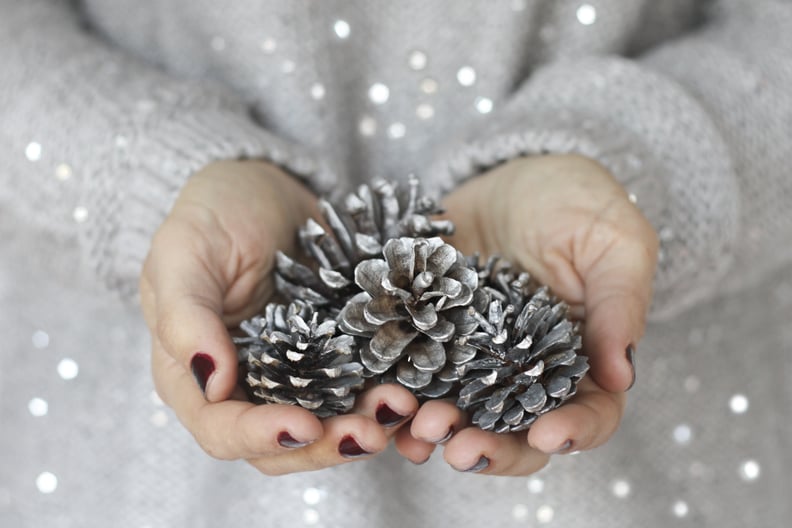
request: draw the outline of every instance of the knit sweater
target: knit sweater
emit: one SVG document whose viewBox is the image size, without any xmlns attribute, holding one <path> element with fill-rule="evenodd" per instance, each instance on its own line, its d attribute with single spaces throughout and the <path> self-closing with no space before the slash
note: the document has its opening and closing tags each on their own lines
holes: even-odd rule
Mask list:
<svg viewBox="0 0 792 528">
<path fill-rule="evenodd" d="M 3 308 L 24 304 L 18 317 L 35 317 L 34 302 L 24 303 L 17 277 L 26 277 L 32 291 L 42 294 L 45 283 L 104 322 L 125 320 L 142 332 L 138 320 L 99 295 L 86 276 L 66 286 L 57 281 L 81 257 L 111 289 L 131 297 L 152 235 L 190 174 L 215 159 L 260 158 L 274 162 L 318 191 L 339 193 L 377 176 L 401 181 L 414 173 L 430 192 L 440 196 L 461 182 L 515 157 L 545 153 L 578 153 L 598 160 L 625 186 L 661 235 L 661 255 L 652 315 L 673 329 L 715 295 L 742 291 L 767 279 L 792 258 L 792 181 L 785 172 L 792 162 L 792 3 L 778 0 L 662 0 L 516 0 L 497 2 L 274 1 L 144 0 L 0 0 L 0 202 L 9 254 L 18 259 L 47 247 L 60 251 L 47 266 L 9 266 L 2 291 L 12 293 Z M 169 437 L 180 449 L 141 447 L 140 456 L 169 457 L 167 482 L 180 490 L 169 510 L 130 468 L 126 476 L 103 475 L 138 514 L 124 526 L 165 525 L 225 526 L 220 499 L 245 512 L 240 518 L 257 518 L 256 507 L 270 507 L 269 498 L 257 495 L 251 470 L 205 463 L 193 466 L 196 454 L 185 433 L 174 428 Z M 339 468 L 325 478 L 357 490 L 350 495 L 378 501 L 382 520 L 413 509 L 417 526 L 439 521 L 420 498 L 391 479 L 384 467 L 398 467 L 397 477 L 416 489 L 438 477 L 449 494 L 461 489 L 460 504 L 472 497 L 515 497 L 509 480 L 463 480 L 440 466 L 406 469 L 386 454 L 385 461 Z M 218 484 L 189 474 L 192 466 L 231 480 L 236 494 L 191 493 L 185 482 L 208 491 Z M 35 526 L 33 507 L 5 508 L 0 482 L 0 506 L 18 526 Z M 87 520 L 109 518 L 100 503 L 91 503 L 96 510 L 52 525 L 90 526 Z M 466 517 L 462 510 L 449 514 L 456 524 L 487 522 L 481 510 Z M 704 509 L 696 513 L 709 522 L 730 523 L 739 518 Z M 340 503 L 356 512 L 351 527 L 366 520 L 360 500 Z M 0 387 L 25 388 L 27 381 L 2 374 Z M 190 507 L 213 509 L 203 520 L 183 514 Z M 293 524 L 295 512 L 279 510 L 277 526 Z M 767 333 L 768 348 L 781 346 L 790 337 Z M 74 328 L 74 351 L 93 335 Z M 767 507 L 766 522 L 789 510 L 788 506 Z M 145 344 L 125 333 L 128 347 L 143 352 Z M 646 462 L 659 472 L 667 451 Z M 106 394 L 101 371 L 89 386 Z M 132 391 L 138 395 L 148 383 L 142 372 Z M 329 488 L 314 485 L 309 505 Z M 606 514 L 592 525 L 620 525 Z M 79 291 L 93 291 L 97 300 L 80 300 Z M 522 514 L 508 506 L 504 515 L 514 521 Z M 535 512 L 537 520 L 553 516 L 553 509 Z M 19 424 L 18 408 L 2 411 Z M 762 334 L 761 320 L 754 320 L 751 333 Z M 302 487 L 300 475 L 282 481 Z M 561 463 L 573 475 L 574 458 Z M 581 510 L 596 513 L 596 499 Z M 338 526 L 339 516 L 319 521 Z M 602 469 L 591 462 L 590 477 Z M 144 412 L 130 403 L 129 413 Z M 399 504 L 387 503 L 396 492 Z"/>
</svg>

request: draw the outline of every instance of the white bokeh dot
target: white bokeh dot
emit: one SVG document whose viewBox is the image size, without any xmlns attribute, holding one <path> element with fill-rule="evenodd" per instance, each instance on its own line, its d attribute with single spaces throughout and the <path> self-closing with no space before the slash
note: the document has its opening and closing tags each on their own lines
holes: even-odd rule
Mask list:
<svg viewBox="0 0 792 528">
<path fill-rule="evenodd" d="M 421 81 L 420 85 L 420 89 L 423 93 L 428 94 L 433 94 L 437 92 L 438 88 L 438 82 L 431 78 L 426 78 Z"/>
<path fill-rule="evenodd" d="M 334 22 L 333 28 L 334 32 L 339 39 L 345 39 L 349 37 L 351 30 L 349 23 L 344 20 L 339 19 Z"/>
<path fill-rule="evenodd" d="M 41 417 L 47 415 L 48 411 L 48 405 L 47 401 L 41 398 L 36 397 L 31 399 L 28 403 L 28 409 L 31 415 L 35 417 Z"/>
<path fill-rule="evenodd" d="M 368 137 L 372 136 L 376 133 L 377 127 L 377 122 L 373 117 L 369 116 L 365 116 L 360 119 L 358 125 L 358 129 L 360 134 Z"/>
<path fill-rule="evenodd" d="M 162 410 L 158 410 L 152 414 L 150 418 L 150 422 L 153 426 L 158 427 L 164 427 L 167 425 L 169 420 L 166 412 Z"/>
<path fill-rule="evenodd" d="M 309 505 L 315 505 L 319 503 L 322 497 L 322 493 L 321 490 L 314 487 L 309 487 L 304 490 L 302 497 L 304 502 Z"/>
<path fill-rule="evenodd" d="M 48 494 L 55 491 L 58 485 L 58 481 L 56 476 L 52 472 L 45 471 L 38 475 L 36 479 L 36 486 L 39 491 L 44 494 Z"/>
<path fill-rule="evenodd" d="M 730 410 L 735 414 L 743 414 L 748 410 L 749 406 L 749 400 L 745 395 L 741 394 L 735 394 L 730 398 L 729 403 Z"/>
<path fill-rule="evenodd" d="M 311 97 L 315 100 L 320 100 L 324 98 L 326 93 L 325 87 L 320 83 L 314 83 L 310 89 L 310 93 Z"/>
<path fill-rule="evenodd" d="M 537 521 L 541 524 L 547 524 L 553 521 L 554 515 L 554 510 L 551 506 L 547 505 L 543 505 L 536 509 L 536 515 Z"/>
<path fill-rule="evenodd" d="M 629 482 L 622 479 L 613 481 L 611 488 L 612 492 L 616 497 L 621 498 L 626 498 L 631 492 L 631 486 Z"/>
<path fill-rule="evenodd" d="M 684 445 L 689 444 L 692 438 L 692 430 L 689 425 L 685 424 L 679 424 L 674 428 L 673 433 L 673 437 L 675 442 L 679 444 Z"/>
<path fill-rule="evenodd" d="M 526 486 L 531 493 L 538 494 L 543 492 L 545 484 L 542 478 L 536 477 L 532 477 L 528 479 Z"/>
<path fill-rule="evenodd" d="M 416 109 L 416 114 L 420 119 L 424 120 L 431 119 L 434 115 L 435 111 L 433 106 L 426 103 L 421 103 Z"/>
<path fill-rule="evenodd" d="M 406 133 L 406 127 L 403 123 L 399 122 L 395 122 L 390 125 L 387 130 L 388 137 L 392 139 L 399 139 L 404 137 Z"/>
<path fill-rule="evenodd" d="M 82 223 L 86 221 L 88 217 L 88 209 L 83 206 L 77 206 L 73 211 L 72 215 L 74 220 L 78 223 Z"/>
<path fill-rule="evenodd" d="M 60 377 L 65 380 L 70 380 L 76 378 L 79 372 L 79 367 L 77 363 L 72 359 L 68 358 L 64 358 L 58 363 L 57 367 L 57 371 Z"/>
<path fill-rule="evenodd" d="M 674 503 L 672 507 L 673 514 L 678 518 L 682 518 L 687 516 L 689 512 L 689 508 L 688 504 L 684 501 L 679 500 Z"/>
<path fill-rule="evenodd" d="M 26 156 L 29 161 L 40 161 L 42 154 L 42 147 L 40 143 L 36 142 L 31 142 L 26 146 L 25 153 Z"/>
<path fill-rule="evenodd" d="M 523 521 L 527 519 L 529 514 L 529 510 L 527 506 L 523 504 L 516 504 L 512 509 L 512 516 L 515 520 L 519 521 Z"/>
<path fill-rule="evenodd" d="M 50 340 L 49 336 L 46 331 L 40 330 L 36 330 L 33 334 L 31 340 L 34 347 L 38 349 L 43 349 L 48 347 Z"/>
<path fill-rule="evenodd" d="M 314 525 L 318 523 L 320 519 L 319 513 L 317 510 L 309 508 L 309 509 L 304 510 L 303 515 L 303 520 L 306 525 Z"/>
<path fill-rule="evenodd" d="M 261 50 L 267 53 L 272 53 L 276 50 L 277 46 L 277 42 L 272 38 L 266 38 L 260 43 Z"/>
<path fill-rule="evenodd" d="M 382 83 L 374 83 L 369 87 L 368 94 L 369 98 L 373 103 L 378 104 L 384 104 L 389 98 L 390 92 L 388 87 Z"/>
<path fill-rule="evenodd" d="M 746 481 L 753 481 L 759 478 L 761 471 L 760 465 L 757 461 L 753 460 L 748 460 L 743 462 L 740 466 L 739 472 L 742 479 Z"/>
<path fill-rule="evenodd" d="M 594 23 L 597 17 L 597 13 L 595 7 L 590 4 L 583 4 L 577 8 L 576 15 L 577 19 L 581 24 L 586 25 L 590 25 Z"/>
<path fill-rule="evenodd" d="M 415 50 L 410 53 L 408 57 L 408 64 L 411 69 L 417 71 L 423 70 L 426 66 L 428 62 L 428 58 L 426 54 L 419 50 Z"/>
<path fill-rule="evenodd" d="M 484 97 L 477 97 L 474 104 L 477 111 L 482 114 L 486 114 L 490 113 L 493 109 L 494 105 L 492 100 L 488 98 Z"/>
<path fill-rule="evenodd" d="M 149 396 L 151 403 L 155 405 L 156 406 L 162 406 L 165 404 L 155 390 L 152 390 Z"/>
<path fill-rule="evenodd" d="M 72 169 L 67 163 L 61 163 L 56 166 L 55 171 L 55 176 L 58 180 L 63 181 L 69 180 L 72 175 Z"/>
<path fill-rule="evenodd" d="M 629 193 L 628 198 L 628 199 L 631 203 L 636 204 L 638 200 L 638 198 L 636 194 L 634 193 Z"/>
<path fill-rule="evenodd" d="M 457 80 L 460 85 L 467 87 L 472 86 L 476 81 L 477 76 L 475 71 L 472 67 L 468 66 L 462 66 L 457 72 Z"/>
</svg>

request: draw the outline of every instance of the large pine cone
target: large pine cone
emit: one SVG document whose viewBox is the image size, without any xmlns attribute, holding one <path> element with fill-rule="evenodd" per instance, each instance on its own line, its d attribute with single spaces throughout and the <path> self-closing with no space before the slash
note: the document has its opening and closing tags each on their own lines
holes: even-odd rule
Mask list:
<svg viewBox="0 0 792 528">
<path fill-rule="evenodd" d="M 242 323 L 240 327 L 249 337 L 235 339 L 241 360 L 247 369 L 246 381 L 255 402 L 298 405 L 311 411 L 321 418 L 350 412 L 355 400 L 355 393 L 364 387 L 363 366 L 358 362 L 355 338 L 349 335 L 337 335 L 335 319 L 324 319 L 308 304 L 298 301 L 288 305 L 268 304 L 263 315 Z"/>
<path fill-rule="evenodd" d="M 319 204 L 329 232 L 312 218 L 299 231 L 299 239 L 306 254 L 317 263 L 318 271 L 298 263 L 281 252 L 277 254 L 276 286 L 288 300 L 300 299 L 337 313 L 348 299 L 361 291 L 354 282 L 354 269 L 361 261 L 380 256 L 385 243 L 392 238 L 405 237 L 429 237 L 453 233 L 453 224 L 446 220 L 433 220 L 429 217 L 443 212 L 432 199 L 420 195 L 420 184 L 415 178 L 409 181 L 409 189 L 405 196 L 398 196 L 394 184 L 383 180 L 373 184 L 360 186 L 357 192 L 348 195 L 341 206 L 335 206 L 325 200 L 320 200 Z"/>
<path fill-rule="evenodd" d="M 475 349 L 465 345 L 456 346 L 454 340 L 475 330 L 477 321 L 467 308 L 486 298 L 478 290 L 478 274 L 458 251 L 438 238 L 403 238 L 388 240 L 383 249 L 384 259 L 369 259 L 358 264 L 355 270 L 355 282 L 364 291 L 350 300 L 339 315 L 339 324 L 342 331 L 371 339 L 361 347 L 361 360 L 369 375 L 385 374 L 395 366 L 395 377 L 403 385 L 427 396 L 437 397 L 450 391 L 452 380 L 443 380 L 440 372 L 455 371 L 455 366 L 471 359 L 475 354 Z"/>
<path fill-rule="evenodd" d="M 484 283 L 483 288 L 490 300 L 485 314 L 470 310 L 478 322 L 479 330 L 460 340 L 478 351 L 475 358 L 458 368 L 462 386 L 457 403 L 459 407 L 472 413 L 472 421 L 483 429 L 501 433 L 527 430 L 540 415 L 553 409 L 575 394 L 577 383 L 588 370 L 587 358 L 577 354 L 582 345 L 578 327 L 567 318 L 567 305 L 550 296 L 547 286 L 535 289 L 527 273 L 522 273 L 516 276 L 507 265 L 501 267 L 496 259 L 491 259 L 484 268 L 479 270 Z"/>
</svg>

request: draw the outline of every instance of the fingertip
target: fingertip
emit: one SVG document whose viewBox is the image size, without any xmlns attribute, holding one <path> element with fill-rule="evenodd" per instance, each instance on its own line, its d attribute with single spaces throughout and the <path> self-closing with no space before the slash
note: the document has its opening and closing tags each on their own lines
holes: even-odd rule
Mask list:
<svg viewBox="0 0 792 528">
<path fill-rule="evenodd" d="M 632 386 L 635 378 L 634 359 L 635 343 L 638 337 L 636 333 L 643 330 L 636 328 L 638 324 L 627 322 L 631 317 L 627 308 L 608 303 L 608 305 L 600 304 L 597 309 L 592 311 L 586 321 L 583 338 L 584 352 L 590 359 L 590 375 L 603 389 L 612 392 L 624 392 Z"/>
</svg>

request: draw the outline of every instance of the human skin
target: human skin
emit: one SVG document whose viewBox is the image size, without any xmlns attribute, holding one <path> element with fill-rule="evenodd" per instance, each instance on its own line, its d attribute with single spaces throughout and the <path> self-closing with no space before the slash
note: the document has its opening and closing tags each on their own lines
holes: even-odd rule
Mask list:
<svg viewBox="0 0 792 528">
<path fill-rule="evenodd" d="M 569 404 L 541 417 L 528 433 L 499 435 L 468 426 L 467 417 L 450 402 L 434 401 L 420 406 L 406 388 L 380 384 L 361 393 L 352 414 L 320 420 L 302 408 L 278 405 L 254 405 L 245 401 L 237 386 L 237 357 L 227 329 L 256 313 L 272 294 L 275 250 L 294 251 L 294 232 L 309 216 L 320 218 L 315 197 L 294 178 L 261 161 L 216 161 L 193 176 L 184 187 L 171 212 L 154 237 L 140 280 L 142 309 L 152 335 L 152 368 L 157 391 L 208 454 L 221 459 L 245 459 L 265 474 L 275 475 L 317 469 L 366 458 L 383 450 L 394 436 L 398 451 L 417 464 L 427 459 L 442 438 L 445 458 L 452 467 L 463 471 L 487 458 L 482 474 L 528 474 L 542 467 L 557 448 L 588 449 L 603 443 L 617 429 L 624 403 L 624 392 L 632 382 L 633 370 L 624 350 L 640 339 L 650 298 L 657 242 L 652 229 L 615 180 L 600 165 L 579 156 L 544 156 L 514 160 L 469 181 L 446 198 L 447 216 L 457 223 L 457 232 L 449 241 L 465 252 L 499 253 L 525 268 L 573 306 L 573 314 L 585 320 L 584 347 L 593 368 Z M 452 425 L 456 434 L 443 440 Z"/>
</svg>

